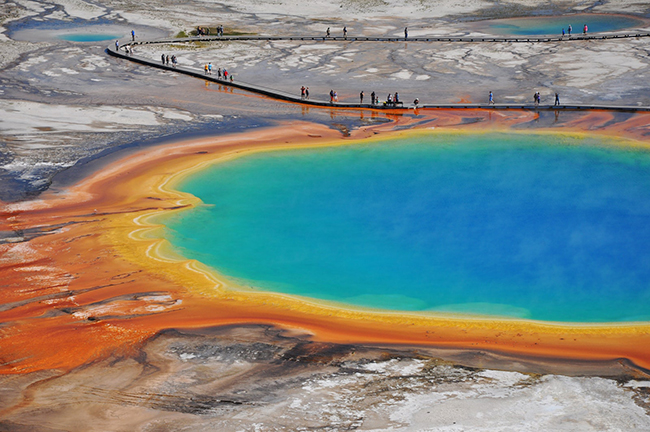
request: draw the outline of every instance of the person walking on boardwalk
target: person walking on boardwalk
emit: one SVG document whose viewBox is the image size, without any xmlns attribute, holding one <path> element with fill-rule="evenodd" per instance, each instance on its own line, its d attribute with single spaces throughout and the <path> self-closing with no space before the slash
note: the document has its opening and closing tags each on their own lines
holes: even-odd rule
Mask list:
<svg viewBox="0 0 650 432">
<path fill-rule="evenodd" d="M 399 95 L 397 91 L 394 95 L 393 103 L 394 102 L 396 104 L 400 102 L 399 97 Z"/>
<path fill-rule="evenodd" d="M 132 37 L 132 41 L 135 41 L 135 33 L 133 29 L 131 32 Z"/>
<path fill-rule="evenodd" d="M 568 35 L 571 36 L 572 28 L 572 27 L 570 24 L 568 27 Z"/>
<path fill-rule="evenodd" d="M 330 36 L 330 27 L 328 27 L 326 31 L 326 37 L 329 38 Z"/>
<path fill-rule="evenodd" d="M 376 93 L 373 91 L 371 94 L 371 104 L 374 105 L 375 105 L 376 101 Z"/>
<path fill-rule="evenodd" d="M 162 65 L 165 65 L 165 54 L 163 54 L 165 53 L 161 54 L 161 57 Z"/>
<path fill-rule="evenodd" d="M 218 79 L 220 80 L 222 77 L 222 72 L 221 68 L 218 68 Z"/>
<path fill-rule="evenodd" d="M 563 27 L 562 30 L 562 39 L 565 35 L 565 31 Z"/>
<path fill-rule="evenodd" d="M 169 66 L 170 60 L 170 56 L 168 55 L 166 55 L 166 65 Z"/>
<path fill-rule="evenodd" d="M 309 87 L 306 87 L 305 92 L 305 98 L 308 99 L 309 99 Z"/>
<path fill-rule="evenodd" d="M 363 104 L 364 94 L 363 90 L 362 92 L 361 90 L 359 97 L 360 95 L 360 104 Z"/>
<path fill-rule="evenodd" d="M 334 99 L 334 92 L 332 88 L 329 93 L 330 97 L 330 102 L 333 103 Z"/>
<path fill-rule="evenodd" d="M 227 80 L 228 78 L 228 71 L 224 68 L 223 72 L 224 80 Z"/>
<path fill-rule="evenodd" d="M 205 64 L 204 67 L 204 74 L 207 75 L 208 73 L 208 64 Z"/>
<path fill-rule="evenodd" d="M 559 95 L 556 91 L 555 95 L 555 99 L 554 106 L 559 106 L 560 104 Z"/>
<path fill-rule="evenodd" d="M 211 76 L 213 67 L 210 61 L 208 64 L 208 74 L 210 74 Z"/>
<path fill-rule="evenodd" d="M 584 24 L 583 30 L 583 34 L 586 35 L 588 31 L 588 27 L 587 24 Z"/>
<path fill-rule="evenodd" d="M 343 29 L 343 35 L 345 39 L 347 36 L 347 28 L 345 25 Z"/>
<path fill-rule="evenodd" d="M 305 86 L 302 86 L 301 89 L 301 99 L 305 99 L 306 95 L 306 93 L 305 95 L 306 90 Z"/>
<path fill-rule="evenodd" d="M 408 29 L 409 28 L 405 27 L 404 31 L 404 35 L 405 41 L 408 37 Z"/>
<path fill-rule="evenodd" d="M 494 105 L 494 100 L 492 91 L 490 91 L 489 94 L 489 99 L 488 103 Z"/>
<path fill-rule="evenodd" d="M 115 43 L 115 49 L 118 53 L 119 51 L 119 40 L 116 40 Z"/>
</svg>

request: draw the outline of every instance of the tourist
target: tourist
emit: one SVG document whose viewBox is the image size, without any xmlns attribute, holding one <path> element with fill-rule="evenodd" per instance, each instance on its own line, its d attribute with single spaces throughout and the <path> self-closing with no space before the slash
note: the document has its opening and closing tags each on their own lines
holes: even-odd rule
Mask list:
<svg viewBox="0 0 650 432">
<path fill-rule="evenodd" d="M 226 81 L 228 78 L 228 71 L 224 68 L 223 72 L 223 76 Z"/>
<path fill-rule="evenodd" d="M 116 40 L 115 43 L 115 49 L 118 53 L 119 51 L 119 40 Z"/>
<path fill-rule="evenodd" d="M 404 31 L 404 35 L 405 41 L 408 37 L 408 29 L 409 28 L 405 27 Z"/>
<path fill-rule="evenodd" d="M 334 93 L 334 101 L 337 102 L 338 102 L 338 95 L 336 91 Z"/>
<path fill-rule="evenodd" d="M 135 41 L 135 33 L 133 29 L 131 32 L 132 37 L 132 41 Z"/>
<path fill-rule="evenodd" d="M 334 92 L 332 88 L 329 93 L 330 97 L 330 102 L 333 103 L 334 99 Z"/>
<path fill-rule="evenodd" d="M 394 97 L 393 102 L 396 104 L 401 101 L 399 101 L 399 96 L 397 92 L 394 95 Z"/>
<path fill-rule="evenodd" d="M 172 55 L 171 59 L 172 63 L 172 66 L 175 68 L 177 65 L 177 59 L 175 55 Z"/>
<path fill-rule="evenodd" d="M 344 38 L 348 37 L 347 36 L 347 28 L 348 27 L 344 26 L 343 31 Z"/>
<path fill-rule="evenodd" d="M 570 24 L 568 27 L 568 35 L 571 36 L 572 28 L 572 27 Z"/>
<path fill-rule="evenodd" d="M 391 105 L 393 101 L 392 96 L 392 94 L 388 94 L 386 102 L 389 105 Z"/>
<path fill-rule="evenodd" d="M 213 67 L 210 61 L 208 64 L 208 74 L 212 75 L 210 74 L 212 74 L 212 69 Z"/>
<path fill-rule="evenodd" d="M 363 104 L 364 93 L 365 92 L 361 91 L 359 97 L 360 95 L 360 104 Z"/>
<path fill-rule="evenodd" d="M 416 98 L 413 103 L 414 103 L 415 108 L 417 108 L 419 103 L 419 99 L 417 98 Z"/>
<path fill-rule="evenodd" d="M 495 102 L 494 101 L 493 94 L 491 90 L 489 93 L 489 104 L 495 105 L 494 104 Z"/>
<path fill-rule="evenodd" d="M 221 68 L 218 68 L 218 79 L 221 80 L 222 76 L 222 72 Z"/>
<path fill-rule="evenodd" d="M 586 35 L 588 31 L 588 27 L 585 23 L 583 29 L 583 34 Z"/>
<path fill-rule="evenodd" d="M 208 73 L 208 64 L 205 64 L 204 67 L 204 74 L 207 75 Z"/>
<path fill-rule="evenodd" d="M 562 30 L 562 39 L 565 35 L 565 31 L 563 27 Z"/>
<path fill-rule="evenodd" d="M 330 36 L 330 27 L 328 27 L 326 31 L 326 37 L 329 38 Z"/>
<path fill-rule="evenodd" d="M 165 56 L 164 52 L 161 56 L 161 60 L 163 65 L 165 65 Z"/>
<path fill-rule="evenodd" d="M 301 88 L 301 99 L 305 100 L 305 93 L 306 89 L 304 85 Z"/>
<path fill-rule="evenodd" d="M 538 104 L 538 94 L 536 91 L 534 94 L 534 103 L 536 107 Z"/>
<path fill-rule="evenodd" d="M 309 87 L 306 87 L 305 92 L 305 98 L 308 99 L 309 99 Z"/>
<path fill-rule="evenodd" d="M 555 101 L 554 106 L 559 106 L 560 104 L 559 95 L 556 91 L 555 96 Z"/>
<path fill-rule="evenodd" d="M 234 78 L 232 74 L 230 76 L 230 82 L 232 83 L 234 80 Z"/>
<path fill-rule="evenodd" d="M 371 104 L 374 105 L 375 105 L 376 101 L 376 93 L 373 91 L 371 94 Z"/>
<path fill-rule="evenodd" d="M 169 66 L 170 61 L 170 57 L 168 54 L 166 57 L 166 65 Z"/>
</svg>

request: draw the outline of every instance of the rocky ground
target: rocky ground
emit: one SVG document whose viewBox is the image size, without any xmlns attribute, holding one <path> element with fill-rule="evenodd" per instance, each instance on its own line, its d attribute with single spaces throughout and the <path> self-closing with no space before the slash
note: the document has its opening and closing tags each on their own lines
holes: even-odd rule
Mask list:
<svg viewBox="0 0 650 432">
<path fill-rule="evenodd" d="M 237 328 L 204 333 L 170 332 L 151 342 L 131 358 L 113 359 L 62 375 L 56 371 L 0 378 L 0 430 L 448 430 L 646 430 L 650 428 L 648 378 L 622 369 L 591 370 L 587 366 L 535 368 L 509 362 L 504 373 L 482 367 L 500 368 L 502 361 L 440 361 L 450 353 L 425 353 L 404 349 L 320 345 L 265 329 Z M 0 201 L 15 201 L 34 196 L 52 185 L 61 187 L 83 175 L 87 165 L 118 157 L 134 149 L 192 135 L 236 132 L 296 119 L 319 122 L 342 131 L 375 121 L 390 121 L 384 114 L 373 118 L 302 108 L 166 72 L 154 70 L 106 55 L 103 48 L 111 42 L 68 42 L 58 37 L 71 32 L 98 32 L 126 38 L 133 28 L 141 39 L 176 35 L 196 27 L 223 24 L 228 31 L 270 35 L 323 34 L 327 27 L 338 33 L 345 24 L 351 34 L 400 36 L 406 24 L 414 35 L 473 34 L 476 20 L 527 15 L 573 13 L 627 13 L 644 18 L 650 16 L 650 4 L 639 1 L 548 2 L 532 0 L 502 1 L 415 1 L 385 2 L 380 0 L 191 2 L 110 0 L 90 2 L 79 0 L 10 0 L 0 5 Z M 157 59 L 162 51 L 176 54 L 184 65 L 199 67 L 209 60 L 217 67 L 225 67 L 241 81 L 257 82 L 286 91 L 296 91 L 304 84 L 317 96 L 336 88 L 341 100 L 357 100 L 359 90 L 375 91 L 382 97 L 398 90 L 406 101 L 418 96 L 422 102 L 482 101 L 490 89 L 500 101 L 528 101 L 536 89 L 547 99 L 557 90 L 566 102 L 650 105 L 649 62 L 650 38 L 596 42 L 471 44 L 254 42 L 138 47 L 135 54 Z M 590 377 L 577 376 L 583 368 Z"/>
<path fill-rule="evenodd" d="M 617 379 L 492 370 L 460 365 L 497 362 L 513 367 L 513 362 L 484 353 L 468 355 L 455 352 L 446 353 L 454 362 L 439 360 L 436 352 L 390 347 L 364 347 L 316 343 L 301 336 L 277 332 L 271 328 L 251 326 L 192 331 L 169 331 L 150 341 L 134 358 L 114 358 L 62 375 L 55 371 L 29 375 L 0 377 L 0 386 L 13 392 L 4 392 L 0 400 L 6 409 L 0 420 L 1 430 L 86 431 L 166 431 L 170 430 L 215 431 L 361 430 L 372 431 L 617 431 L 647 430 L 650 425 L 650 382 L 621 376 Z M 523 362 L 517 366 L 528 370 L 545 367 Z M 616 366 L 609 365 L 609 371 L 616 374 Z"/>
</svg>

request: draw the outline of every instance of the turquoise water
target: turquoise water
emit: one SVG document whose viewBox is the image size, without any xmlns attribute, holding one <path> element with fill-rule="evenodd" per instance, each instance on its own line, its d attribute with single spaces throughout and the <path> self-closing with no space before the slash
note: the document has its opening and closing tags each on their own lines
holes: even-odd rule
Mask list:
<svg viewBox="0 0 650 432">
<path fill-rule="evenodd" d="M 71 41 L 76 42 L 93 42 L 110 40 L 119 39 L 120 36 L 115 35 L 101 34 L 65 34 L 58 37 L 63 40 Z"/>
<path fill-rule="evenodd" d="M 570 24 L 573 30 L 571 34 L 581 34 L 583 30 L 583 26 L 587 24 L 589 33 L 616 31 L 640 26 L 644 25 L 642 20 L 632 17 L 613 15 L 602 15 L 581 14 L 577 15 L 553 16 L 544 17 L 504 19 L 486 23 L 488 31 L 503 35 L 561 35 L 563 27 L 566 32 Z"/>
<path fill-rule="evenodd" d="M 538 135 L 490 134 L 486 135 L 438 135 L 340 147 L 269 152 L 247 156 L 209 168 L 186 179 L 180 188 L 201 198 L 206 205 L 167 217 L 165 235 L 180 254 L 206 263 L 233 280 L 252 287 L 363 306 L 397 310 L 462 312 L 572 322 L 650 321 L 650 152 L 628 148 L 606 147 L 600 140 Z"/>
</svg>

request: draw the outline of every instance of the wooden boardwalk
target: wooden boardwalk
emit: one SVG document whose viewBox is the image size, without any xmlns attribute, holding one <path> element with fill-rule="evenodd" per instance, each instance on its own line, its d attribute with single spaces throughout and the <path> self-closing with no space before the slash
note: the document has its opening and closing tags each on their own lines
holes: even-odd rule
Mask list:
<svg viewBox="0 0 650 432">
<path fill-rule="evenodd" d="M 316 107 L 369 109 L 376 110 L 402 110 L 415 109 L 415 105 L 406 103 L 404 106 L 380 105 L 339 102 L 314 99 L 303 99 L 298 95 L 250 83 L 221 79 L 205 74 L 204 69 L 193 69 L 181 66 L 164 65 L 160 60 L 156 61 L 126 53 L 121 48 L 132 45 L 171 44 L 216 41 L 315 41 L 404 42 L 532 42 L 566 42 L 590 40 L 601 40 L 625 38 L 650 37 L 650 33 L 634 33 L 595 35 L 575 35 L 567 37 L 471 37 L 385 38 L 357 37 L 313 37 L 233 36 L 208 36 L 181 38 L 167 38 L 149 41 L 125 41 L 118 51 L 113 45 L 106 48 L 108 54 L 147 66 L 183 74 L 207 81 L 260 94 L 276 100 Z M 488 104 L 456 103 L 458 104 L 419 104 L 416 109 L 478 109 L 501 110 L 545 110 L 549 111 L 584 110 L 602 110 L 626 112 L 643 112 L 650 111 L 649 106 L 629 106 L 586 104 L 538 105 L 522 103 Z"/>
<path fill-rule="evenodd" d="M 461 42 L 465 43 L 474 42 L 504 43 L 509 42 L 520 43 L 543 42 L 572 42 L 590 40 L 604 40 L 617 39 L 650 37 L 650 33 L 640 31 L 629 33 L 583 34 L 574 34 L 570 36 L 552 36 L 548 35 L 536 36 L 515 36 L 503 37 L 481 36 L 447 36 L 425 37 L 335 37 L 313 36 L 259 36 L 253 35 L 231 36 L 198 36 L 182 38 L 166 38 L 149 41 L 135 42 L 139 44 L 151 44 L 206 41 L 316 41 L 325 42 L 329 41 L 340 42 Z"/>
</svg>

